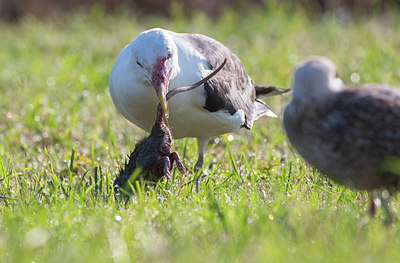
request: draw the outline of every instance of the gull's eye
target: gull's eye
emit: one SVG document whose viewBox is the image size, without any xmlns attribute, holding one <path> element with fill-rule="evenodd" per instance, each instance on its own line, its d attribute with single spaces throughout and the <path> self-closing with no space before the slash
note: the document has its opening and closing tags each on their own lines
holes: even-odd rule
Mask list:
<svg viewBox="0 0 400 263">
<path fill-rule="evenodd" d="M 171 57 L 171 53 L 169 52 L 166 57 L 166 59 L 169 59 Z"/>
<path fill-rule="evenodd" d="M 137 61 L 137 63 L 136 61 L 137 65 L 140 65 L 138 66 L 143 67 L 142 64 Z"/>
</svg>

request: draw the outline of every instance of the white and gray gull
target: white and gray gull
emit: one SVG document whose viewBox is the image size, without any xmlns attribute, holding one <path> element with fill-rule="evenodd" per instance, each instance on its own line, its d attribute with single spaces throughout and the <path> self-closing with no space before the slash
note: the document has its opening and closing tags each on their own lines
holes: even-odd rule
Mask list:
<svg viewBox="0 0 400 263">
<path fill-rule="evenodd" d="M 345 87 L 343 83 L 338 77 L 335 65 L 328 59 L 321 57 L 316 57 L 302 63 L 295 69 L 292 90 L 292 99 L 285 109 L 284 114 L 284 127 L 290 141 L 293 146 L 305 160 L 333 180 L 344 185 L 363 190 L 386 189 L 390 191 L 398 189 L 400 184 L 400 89 L 383 84 L 369 84 L 362 87 Z"/>
<path fill-rule="evenodd" d="M 269 110 L 268 105 L 256 97 L 281 94 L 287 91 L 273 87 L 256 86 L 249 76 L 239 58 L 226 47 L 214 39 L 199 34 L 177 33 L 159 28 L 155 28 L 141 33 L 129 44 L 122 49 L 111 71 L 109 81 L 109 88 L 112 99 L 117 109 L 123 116 L 143 130 L 150 131 L 154 121 L 154 113 L 159 102 L 163 105 L 164 111 L 169 118 L 169 122 L 174 138 L 197 137 L 199 156 L 195 166 L 196 170 L 202 169 L 204 151 L 210 139 L 215 136 L 236 131 L 243 127 L 251 129 L 254 121 L 262 116 L 277 116 Z M 182 86 L 186 86 L 196 82 L 211 73 L 213 69 L 222 64 L 226 58 L 226 64 L 218 74 L 198 88 L 178 94 L 167 103 L 165 97 L 168 91 Z"/>
</svg>

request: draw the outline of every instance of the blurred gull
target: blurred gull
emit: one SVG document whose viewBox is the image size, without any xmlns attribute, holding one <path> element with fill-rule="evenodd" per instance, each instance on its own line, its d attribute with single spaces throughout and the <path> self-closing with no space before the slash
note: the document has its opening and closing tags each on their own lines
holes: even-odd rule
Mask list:
<svg viewBox="0 0 400 263">
<path fill-rule="evenodd" d="M 290 141 L 293 146 L 305 160 L 333 180 L 341 184 L 362 190 L 385 189 L 392 191 L 398 189 L 400 182 L 400 89 L 383 84 L 369 84 L 362 87 L 345 87 L 339 78 L 334 64 L 326 58 L 316 57 L 301 63 L 294 72 L 292 99 L 285 109 L 284 114 L 284 127 Z"/>
</svg>

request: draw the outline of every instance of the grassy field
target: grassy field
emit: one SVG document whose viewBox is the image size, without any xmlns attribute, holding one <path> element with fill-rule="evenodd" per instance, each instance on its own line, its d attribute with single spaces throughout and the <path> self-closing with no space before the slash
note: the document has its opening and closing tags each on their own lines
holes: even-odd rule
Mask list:
<svg viewBox="0 0 400 263">
<path fill-rule="evenodd" d="M 396 219 L 391 226 L 385 226 L 382 209 L 373 220 L 368 215 L 369 193 L 350 190 L 332 182 L 307 165 L 290 147 L 278 119 L 263 119 L 258 121 L 252 131 L 240 131 L 228 139 L 227 135 L 216 138 L 209 145 L 205 160 L 208 176 L 202 183 L 200 193 L 195 195 L 192 174 L 183 179 L 174 169 L 172 182 L 164 180 L 147 192 L 140 192 L 125 208 L 114 202 L 111 185 L 126 155 L 134 148 L 135 142 L 147 135 L 122 117 L 113 106 L 107 86 L 109 72 L 119 51 L 140 32 L 151 27 L 163 27 L 171 30 L 202 33 L 217 39 L 233 50 L 242 60 L 255 82 L 290 88 L 293 66 L 307 56 L 317 54 L 329 57 L 338 65 L 339 73 L 345 82 L 384 82 L 400 86 L 400 18 L 397 14 L 342 21 L 328 15 L 318 19 L 309 19 L 300 12 L 295 12 L 281 8 L 266 10 L 250 10 L 239 13 L 227 10 L 221 18 L 214 21 L 199 13 L 187 20 L 177 8 L 173 19 L 134 16 L 124 14 L 108 15 L 97 8 L 89 14 L 64 15 L 45 21 L 27 17 L 17 24 L 0 23 L 0 262 L 290 262 L 397 262 L 400 257 L 400 223 Z M 177 140 L 173 146 L 181 155 L 187 168 L 193 166 L 196 159 L 196 145 L 193 139 Z M 266 100 L 279 116 L 291 95 Z M 396 195 L 389 203 L 395 217 L 400 219 L 400 204 Z"/>
</svg>

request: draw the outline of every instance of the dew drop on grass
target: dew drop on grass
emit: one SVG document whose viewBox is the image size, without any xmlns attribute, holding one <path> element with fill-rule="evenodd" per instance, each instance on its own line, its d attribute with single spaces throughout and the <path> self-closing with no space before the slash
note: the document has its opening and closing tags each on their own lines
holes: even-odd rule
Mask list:
<svg viewBox="0 0 400 263">
<path fill-rule="evenodd" d="M 119 223 L 119 221 L 120 223 L 122 219 L 121 215 L 117 214 L 115 214 L 114 217 L 115 221 Z"/>
<path fill-rule="evenodd" d="M 274 220 L 274 216 L 271 212 L 271 214 L 269 214 L 269 218 L 270 220 Z"/>
<path fill-rule="evenodd" d="M 389 191 L 388 190 L 384 190 L 382 193 L 382 197 L 385 199 L 387 199 L 389 196 Z"/>
<path fill-rule="evenodd" d="M 354 73 L 351 74 L 351 78 L 350 76 L 352 82 L 354 83 L 358 83 L 360 81 L 360 77 L 359 73 L 354 72 Z"/>
</svg>

